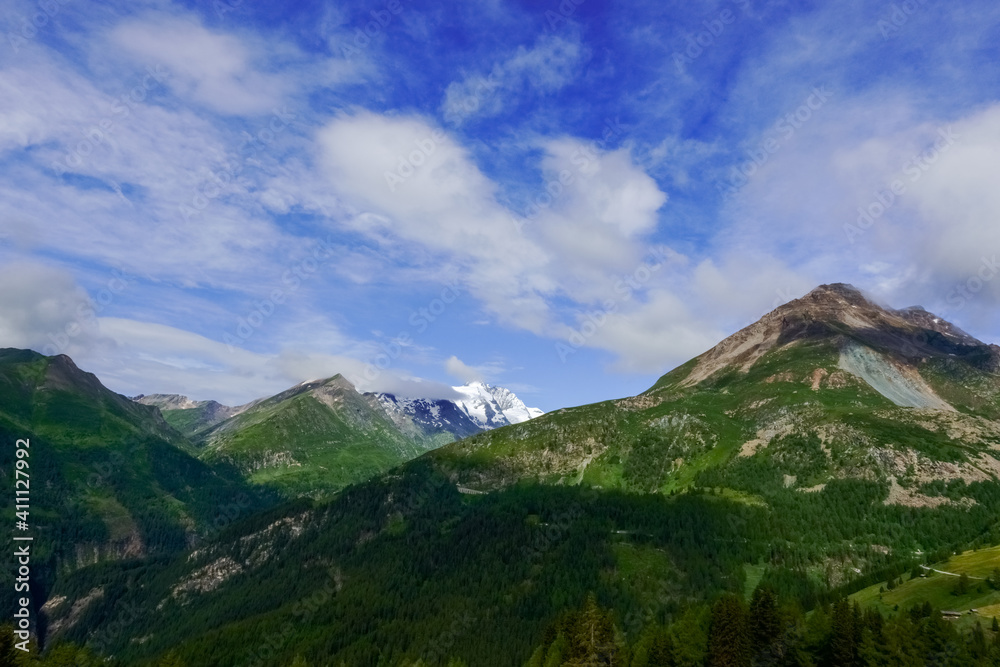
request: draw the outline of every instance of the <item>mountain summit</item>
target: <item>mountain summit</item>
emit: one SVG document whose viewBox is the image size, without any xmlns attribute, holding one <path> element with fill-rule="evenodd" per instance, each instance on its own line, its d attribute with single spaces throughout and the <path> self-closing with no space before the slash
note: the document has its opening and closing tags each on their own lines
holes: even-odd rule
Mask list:
<svg viewBox="0 0 1000 667">
<path fill-rule="evenodd" d="M 1000 347 L 983 343 L 919 306 L 896 310 L 879 305 L 849 284 L 822 285 L 803 297 L 784 304 L 663 377 L 647 391 L 635 397 L 557 411 L 507 429 L 481 434 L 438 450 L 431 457 L 461 470 L 459 482 L 471 489 L 490 489 L 530 478 L 543 483 L 582 484 L 648 492 L 675 492 L 703 486 L 711 478 L 716 486 L 746 486 L 730 476 L 743 469 L 747 460 L 770 471 L 794 489 L 820 489 L 831 480 L 857 478 L 882 480 L 886 484 L 887 502 L 932 504 L 958 501 L 919 489 L 922 484 L 944 480 L 997 480 L 1000 468 Z"/>
<path fill-rule="evenodd" d="M 276 487 L 290 494 L 327 492 L 367 478 L 435 448 L 482 431 L 521 422 L 543 413 L 539 409 L 529 408 L 510 390 L 480 383 L 453 388 L 462 397 L 454 400 L 397 397 L 391 394 L 358 392 L 351 382 L 339 374 L 329 378 L 303 382 L 280 393 L 236 407 L 225 406 L 213 401 L 194 401 L 176 394 L 139 395 L 133 401 L 160 408 L 167 422 L 201 447 L 201 459 L 235 465 L 249 480 Z"/>
<path fill-rule="evenodd" d="M 830 339 L 848 346 L 847 356 L 856 356 L 850 341 L 887 355 L 894 360 L 915 363 L 938 357 L 960 357 L 985 369 L 997 370 L 1000 348 L 982 343 L 951 324 L 918 306 L 896 311 L 881 307 L 865 297 L 861 291 L 850 285 L 838 283 L 818 287 L 803 297 L 789 302 L 772 311 L 753 324 L 728 337 L 711 350 L 698 357 L 696 366 L 684 381 L 685 385 L 697 384 L 723 370 L 735 368 L 747 370 L 770 351 L 800 341 Z"/>
<path fill-rule="evenodd" d="M 543 414 L 540 409 L 527 407 L 524 402 L 508 389 L 479 382 L 473 382 L 453 389 L 464 396 L 455 403 L 484 430 L 523 422 Z"/>
</svg>

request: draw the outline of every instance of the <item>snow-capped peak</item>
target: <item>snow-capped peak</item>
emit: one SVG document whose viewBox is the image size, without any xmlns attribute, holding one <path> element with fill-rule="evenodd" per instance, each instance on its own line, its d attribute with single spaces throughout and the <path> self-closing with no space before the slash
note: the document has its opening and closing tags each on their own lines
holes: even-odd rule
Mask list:
<svg viewBox="0 0 1000 667">
<path fill-rule="evenodd" d="M 490 429 L 511 424 L 523 422 L 543 414 L 542 410 L 535 408 L 529 408 L 510 390 L 480 382 L 472 382 L 462 386 L 452 387 L 463 397 L 454 401 L 471 419 L 485 429 Z"/>
<path fill-rule="evenodd" d="M 512 392 L 506 388 L 489 385 L 482 382 L 474 382 L 453 388 L 461 397 L 452 399 L 402 397 L 383 393 L 372 394 L 396 423 L 410 423 L 427 435 L 446 432 L 457 438 L 463 438 L 481 431 L 526 421 L 544 414 L 542 410 L 528 407 Z"/>
</svg>

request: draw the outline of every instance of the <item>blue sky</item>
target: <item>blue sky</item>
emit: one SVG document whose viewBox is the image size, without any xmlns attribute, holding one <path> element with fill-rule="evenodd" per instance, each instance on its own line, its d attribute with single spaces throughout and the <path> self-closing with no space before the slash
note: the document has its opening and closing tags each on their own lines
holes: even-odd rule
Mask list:
<svg viewBox="0 0 1000 667">
<path fill-rule="evenodd" d="M 662 374 L 778 305 L 824 282 L 851 282 L 893 307 L 923 304 L 988 342 L 1000 342 L 1000 187 L 1000 7 L 990 2 L 604 2 L 600 0 L 453 3 L 415 1 L 255 3 L 243 1 L 107 3 L 1 1 L 0 32 L 0 344 L 68 354 L 122 394 L 174 392 L 236 404 L 278 391 L 297 382 L 342 372 L 361 389 L 447 397 L 450 385 L 476 378 L 506 386 L 544 410 L 639 393 Z"/>
</svg>

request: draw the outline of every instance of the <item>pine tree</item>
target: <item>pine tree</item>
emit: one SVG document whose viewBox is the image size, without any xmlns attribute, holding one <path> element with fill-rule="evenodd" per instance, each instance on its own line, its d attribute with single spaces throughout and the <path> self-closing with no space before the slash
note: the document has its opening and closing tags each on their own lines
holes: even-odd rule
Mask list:
<svg viewBox="0 0 1000 667">
<path fill-rule="evenodd" d="M 652 625 L 645 629 L 633 649 L 630 667 L 674 667 L 676 663 L 674 640 L 668 628 L 664 626 Z"/>
<path fill-rule="evenodd" d="M 185 664 L 173 650 L 164 656 L 156 663 L 157 667 L 185 667 Z"/>
<path fill-rule="evenodd" d="M 569 648 L 569 643 L 564 634 L 560 632 L 550 646 L 545 656 L 543 667 L 562 667 L 566 659 Z"/>
<path fill-rule="evenodd" d="M 674 667 L 676 663 L 675 649 L 673 639 L 667 628 L 661 628 L 654 638 L 649 654 L 649 663 L 650 667 Z"/>
<path fill-rule="evenodd" d="M 734 594 L 726 594 L 716 602 L 712 609 L 708 650 L 708 667 L 749 667 L 751 663 L 751 650 L 747 614 L 742 601 Z"/>
<path fill-rule="evenodd" d="M 969 651 L 973 659 L 977 661 L 983 661 L 989 656 L 989 646 L 986 639 L 984 631 L 980 622 L 977 622 L 972 631 L 969 644 Z"/>
<path fill-rule="evenodd" d="M 623 652 L 622 639 L 613 622 L 609 613 L 602 610 L 598 604 L 595 596 L 591 593 L 587 598 L 583 608 L 576 616 L 571 633 L 568 665 L 614 665 L 621 664 L 621 656 Z"/>
<path fill-rule="evenodd" d="M 532 655 L 525 667 L 544 667 L 543 661 L 544 661 L 546 651 L 543 646 L 539 646 L 532 654 Z"/>
<path fill-rule="evenodd" d="M 850 667 L 855 665 L 857 653 L 856 637 L 854 625 L 854 615 L 847 600 L 843 599 L 834 604 L 832 616 L 830 642 L 830 654 L 831 664 L 835 667 Z"/>
<path fill-rule="evenodd" d="M 775 664 L 783 653 L 779 644 L 781 633 L 781 622 L 778 611 L 777 597 L 771 588 L 758 586 L 752 595 L 749 612 L 749 630 L 753 656 L 755 664 Z"/>
<path fill-rule="evenodd" d="M 0 628 L 0 667 L 14 666 L 17 651 L 14 646 L 15 642 L 14 629 L 11 625 L 5 625 Z"/>
</svg>

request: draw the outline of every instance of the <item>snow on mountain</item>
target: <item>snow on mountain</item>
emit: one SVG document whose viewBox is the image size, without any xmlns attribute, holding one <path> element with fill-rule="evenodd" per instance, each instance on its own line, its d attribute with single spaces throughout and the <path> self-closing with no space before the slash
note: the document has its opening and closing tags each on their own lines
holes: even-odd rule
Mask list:
<svg viewBox="0 0 1000 667">
<path fill-rule="evenodd" d="M 515 394 L 506 388 L 489 385 L 481 382 L 473 382 L 463 386 L 452 387 L 464 397 L 454 401 L 467 415 L 483 429 L 492 429 L 511 424 L 523 422 L 543 414 L 542 410 L 527 407 Z"/>
<path fill-rule="evenodd" d="M 528 408 L 511 390 L 478 382 L 452 388 L 463 397 L 455 400 L 399 397 L 392 394 L 374 394 L 384 409 L 398 424 L 405 420 L 411 421 L 427 436 L 442 433 L 451 433 L 457 440 L 479 432 L 525 421 L 541 415 L 543 411 L 537 408 Z"/>
<path fill-rule="evenodd" d="M 472 419 L 451 400 L 399 397 L 392 394 L 372 394 L 401 431 L 412 436 L 421 436 L 432 440 L 443 434 L 449 434 L 452 439 L 461 439 L 482 431 L 482 427 Z"/>
</svg>

